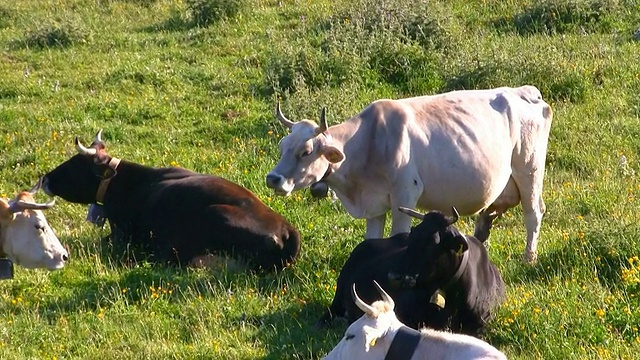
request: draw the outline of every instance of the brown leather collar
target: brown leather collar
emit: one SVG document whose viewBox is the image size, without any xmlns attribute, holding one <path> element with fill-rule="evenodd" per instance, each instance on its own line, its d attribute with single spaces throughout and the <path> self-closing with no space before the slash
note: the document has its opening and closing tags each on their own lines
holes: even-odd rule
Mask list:
<svg viewBox="0 0 640 360">
<path fill-rule="evenodd" d="M 456 271 L 450 280 L 446 283 L 442 289 L 447 289 L 453 285 L 459 280 L 466 269 L 469 261 L 469 254 L 470 250 L 465 250 L 461 256 L 461 261 Z"/>
<path fill-rule="evenodd" d="M 96 195 L 96 204 L 102 205 L 103 203 L 104 197 L 109 184 L 111 179 L 115 176 L 115 174 L 112 176 L 107 178 L 103 178 L 100 183 L 97 190 Z M 108 164 L 108 166 L 112 168 L 115 172 L 120 162 L 120 159 L 112 157 Z"/>
</svg>

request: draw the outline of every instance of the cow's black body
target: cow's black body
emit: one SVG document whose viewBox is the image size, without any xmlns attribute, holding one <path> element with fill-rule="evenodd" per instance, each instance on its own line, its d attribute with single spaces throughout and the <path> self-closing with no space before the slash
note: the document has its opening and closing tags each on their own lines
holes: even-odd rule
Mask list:
<svg viewBox="0 0 640 360">
<path fill-rule="evenodd" d="M 51 195 L 59 196 L 70 202 L 87 204 L 96 202 L 96 194 L 99 185 L 107 173 L 110 180 L 103 199 L 104 210 L 112 231 L 111 237 L 115 243 L 136 243 L 150 249 L 156 261 L 164 261 L 186 265 L 195 258 L 209 254 L 223 253 L 247 260 L 253 267 L 267 270 L 278 269 L 296 260 L 300 246 L 299 232 L 281 216 L 266 206 L 250 191 L 236 184 L 216 176 L 200 174 L 181 168 L 152 168 L 125 161 L 120 162 L 115 172 L 108 167 L 111 157 L 107 155 L 101 141 L 94 141 L 91 147 L 98 150 L 96 155 L 77 154 L 43 177 L 43 189 Z"/>
<path fill-rule="evenodd" d="M 497 269 L 489 260 L 483 244 L 474 237 L 460 234 L 456 228 L 446 223 L 444 215 L 434 210 L 426 215 L 423 222 L 412 229 L 410 234 L 399 234 L 387 239 L 368 239 L 355 248 L 341 271 L 337 282 L 336 293 L 330 308 L 320 320 L 326 323 L 334 317 L 346 317 L 350 324 L 363 314 L 351 298 L 351 287 L 354 282 L 361 298 L 369 303 L 380 298 L 372 283 L 375 279 L 395 300 L 397 318 L 410 327 L 417 328 L 424 326 L 436 329 L 448 329 L 454 332 L 478 335 L 491 315 L 493 308 L 500 303 L 504 295 L 504 284 Z M 468 264 L 458 279 L 452 281 L 462 259 L 460 246 L 469 253 Z M 429 300 L 437 289 L 444 291 L 445 303 L 444 309 Z"/>
</svg>

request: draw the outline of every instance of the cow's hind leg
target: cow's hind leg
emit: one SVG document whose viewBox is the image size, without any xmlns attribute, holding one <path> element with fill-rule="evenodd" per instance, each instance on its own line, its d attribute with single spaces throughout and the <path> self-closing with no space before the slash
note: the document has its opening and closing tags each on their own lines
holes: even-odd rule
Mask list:
<svg viewBox="0 0 640 360">
<path fill-rule="evenodd" d="M 520 193 L 521 201 L 523 208 L 524 220 L 527 232 L 527 241 L 525 251 L 524 258 L 527 263 L 534 263 L 537 259 L 537 246 L 542 220 L 545 210 L 545 205 L 542 196 L 542 180 L 544 167 L 540 173 L 529 174 L 522 176 L 513 175 Z"/>
<path fill-rule="evenodd" d="M 520 196 L 518 188 L 512 177 L 510 178 L 505 188 L 498 198 L 487 208 L 481 212 L 476 222 L 474 236 L 479 240 L 484 243 L 488 240 L 494 219 L 495 220 L 503 214 L 509 209 L 516 206 L 520 203 Z"/>
</svg>

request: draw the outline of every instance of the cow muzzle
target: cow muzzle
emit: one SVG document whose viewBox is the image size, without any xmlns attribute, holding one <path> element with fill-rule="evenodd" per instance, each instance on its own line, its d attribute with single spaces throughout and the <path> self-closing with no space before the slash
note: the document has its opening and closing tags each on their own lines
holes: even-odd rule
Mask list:
<svg viewBox="0 0 640 360">
<path fill-rule="evenodd" d="M 388 272 L 388 280 L 391 285 L 396 288 L 414 288 L 416 284 L 416 280 L 419 275 L 403 275 L 392 272 Z"/>
<path fill-rule="evenodd" d="M 286 196 L 290 194 L 293 189 L 283 176 L 278 174 L 273 173 L 269 173 L 266 177 L 266 183 L 267 187 L 273 189 L 275 193 L 279 195 Z"/>
</svg>

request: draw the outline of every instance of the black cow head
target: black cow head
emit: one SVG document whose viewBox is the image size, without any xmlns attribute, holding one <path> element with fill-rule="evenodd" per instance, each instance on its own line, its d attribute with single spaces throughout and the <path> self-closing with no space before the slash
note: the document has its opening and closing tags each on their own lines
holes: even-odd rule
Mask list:
<svg viewBox="0 0 640 360">
<path fill-rule="evenodd" d="M 453 217 L 448 216 L 438 211 L 432 211 L 426 214 L 422 214 L 410 209 L 400 208 L 401 211 L 411 216 L 421 219 L 421 223 L 411 228 L 407 249 L 398 261 L 392 265 L 388 275 L 390 282 L 397 287 L 432 286 L 436 289 L 443 285 L 457 270 L 456 265 L 460 263 L 461 256 L 469 247 L 467 240 L 453 225 L 458 219 L 458 211 L 453 207 Z"/>
<path fill-rule="evenodd" d="M 92 143 L 88 148 L 82 145 L 76 136 L 75 145 L 78 153 L 42 177 L 42 188 L 49 196 L 59 196 L 68 201 L 76 203 L 88 204 L 96 202 L 96 193 L 101 180 L 110 178 L 115 175 L 115 170 L 108 165 L 111 158 L 106 152 L 106 147 L 101 138 L 102 129 L 96 135 Z"/>
</svg>

